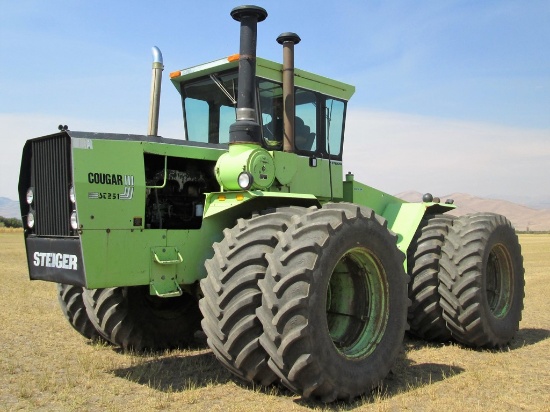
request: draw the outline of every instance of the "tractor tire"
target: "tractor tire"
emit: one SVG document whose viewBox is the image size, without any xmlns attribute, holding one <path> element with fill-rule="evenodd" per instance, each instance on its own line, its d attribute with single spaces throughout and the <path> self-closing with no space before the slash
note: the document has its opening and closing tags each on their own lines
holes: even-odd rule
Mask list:
<svg viewBox="0 0 550 412">
<path fill-rule="evenodd" d="M 409 285 L 409 297 L 412 303 L 408 313 L 408 319 L 410 327 L 410 333 L 418 337 L 430 341 L 443 342 L 451 340 L 451 333 L 447 328 L 440 304 L 439 285 L 439 264 L 441 257 L 441 249 L 455 218 L 455 216 L 440 214 L 426 216 L 421 222 L 408 249 L 408 257 L 407 262 L 409 275 L 411 279 Z"/>
<path fill-rule="evenodd" d="M 408 278 L 403 267 L 404 255 L 396 246 L 397 236 L 388 230 L 386 221 L 367 208 L 345 203 L 334 204 L 329 203 L 321 209 L 309 210 L 282 235 L 272 254 L 267 255 L 269 265 L 265 278 L 259 281 L 263 296 L 262 305 L 257 312 L 265 331 L 259 340 L 270 357 L 268 363 L 284 385 L 304 398 L 312 398 L 327 402 L 343 399 L 347 400 L 367 392 L 378 386 L 389 372 L 401 349 L 406 328 L 409 302 L 407 295 Z"/>
<path fill-rule="evenodd" d="M 97 297 L 98 299 L 104 289 L 84 289 L 82 296 L 87 314 L 90 321 L 103 339 L 107 342 L 114 344 L 111 340 L 110 335 L 103 329 L 95 311 Z"/>
<path fill-rule="evenodd" d="M 203 297 L 198 304 L 203 315 L 202 328 L 207 337 L 208 344 L 219 361 L 234 374 L 243 380 L 264 385 L 272 384 L 278 378 L 267 365 L 267 354 L 258 341 L 263 331 L 262 326 L 256 315 L 256 310 L 261 304 L 262 297 L 257 282 L 264 277 L 267 265 L 266 254 L 270 254 L 278 242 L 277 233 L 286 230 L 293 216 L 304 214 L 306 209 L 297 207 L 270 210 L 256 215 L 249 219 L 239 219 L 235 227 L 224 230 L 224 238 L 221 242 L 213 244 L 214 256 L 205 262 L 208 275 L 200 283 Z"/>
<path fill-rule="evenodd" d="M 181 297 L 167 298 L 162 298 L 150 295 L 148 286 L 136 286 L 99 289 L 88 291 L 92 298 L 85 301 L 91 306 L 102 335 L 111 342 L 126 351 L 142 352 L 147 350 L 156 351 L 181 347 L 187 347 L 193 340 L 194 333 L 200 329 L 200 314 L 195 297 L 185 293 Z"/>
<path fill-rule="evenodd" d="M 96 341 L 100 339 L 100 334 L 94 326 L 87 314 L 83 298 L 83 287 L 57 283 L 58 299 L 61 309 L 65 317 L 73 328 L 84 337 L 93 341 Z"/>
<path fill-rule="evenodd" d="M 456 218 L 442 250 L 439 292 L 440 291 L 443 316 L 454 339 L 463 344 L 474 347 L 500 347 L 506 345 L 514 336 L 519 327 L 523 307 L 524 289 L 524 271 L 520 245 L 514 229 L 509 221 L 503 216 L 490 213 L 479 213 Z"/>
</svg>

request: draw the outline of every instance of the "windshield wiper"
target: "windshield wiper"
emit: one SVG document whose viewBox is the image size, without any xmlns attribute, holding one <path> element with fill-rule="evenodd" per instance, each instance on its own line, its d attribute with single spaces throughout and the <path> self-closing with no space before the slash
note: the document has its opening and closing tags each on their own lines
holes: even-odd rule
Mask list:
<svg viewBox="0 0 550 412">
<path fill-rule="evenodd" d="M 232 103 L 234 105 L 238 104 L 237 103 L 236 99 L 233 97 L 225 87 L 219 78 L 214 74 L 210 74 L 209 76 L 212 80 L 220 89 L 229 99 Z"/>
</svg>

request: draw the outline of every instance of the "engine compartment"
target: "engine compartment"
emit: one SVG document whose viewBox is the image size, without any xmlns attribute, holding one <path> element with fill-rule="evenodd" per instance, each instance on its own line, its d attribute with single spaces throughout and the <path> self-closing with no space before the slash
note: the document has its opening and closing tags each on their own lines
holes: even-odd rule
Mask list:
<svg viewBox="0 0 550 412">
<path fill-rule="evenodd" d="M 210 192 L 219 190 L 219 186 L 216 180 L 214 172 L 215 162 L 205 160 L 181 158 L 145 153 L 144 158 L 146 184 L 145 229 L 201 229 L 205 198 L 204 194 Z"/>
</svg>

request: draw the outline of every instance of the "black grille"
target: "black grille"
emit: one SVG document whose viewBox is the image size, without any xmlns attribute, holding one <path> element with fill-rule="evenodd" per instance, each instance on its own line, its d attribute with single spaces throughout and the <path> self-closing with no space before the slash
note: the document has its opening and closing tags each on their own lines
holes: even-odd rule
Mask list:
<svg viewBox="0 0 550 412">
<path fill-rule="evenodd" d="M 32 153 L 31 184 L 34 188 L 35 234 L 49 236 L 71 236 L 70 217 L 72 209 L 69 197 L 69 190 L 71 183 L 70 138 L 65 134 L 32 141 Z"/>
</svg>

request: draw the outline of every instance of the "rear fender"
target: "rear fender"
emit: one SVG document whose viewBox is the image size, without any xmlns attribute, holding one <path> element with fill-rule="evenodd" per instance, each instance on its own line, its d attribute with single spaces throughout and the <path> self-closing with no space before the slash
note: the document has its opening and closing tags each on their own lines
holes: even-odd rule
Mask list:
<svg viewBox="0 0 550 412">
<path fill-rule="evenodd" d="M 426 214 L 433 213 L 444 213 L 455 208 L 455 205 L 442 204 L 429 202 L 423 203 L 392 203 L 388 204 L 381 215 L 388 221 L 388 227 L 397 234 L 398 238 L 397 243 L 398 248 L 406 255 L 409 246 L 422 219 Z M 406 259 L 404 263 L 406 270 L 407 264 Z"/>
</svg>

